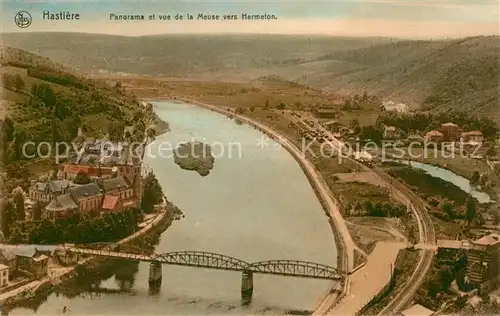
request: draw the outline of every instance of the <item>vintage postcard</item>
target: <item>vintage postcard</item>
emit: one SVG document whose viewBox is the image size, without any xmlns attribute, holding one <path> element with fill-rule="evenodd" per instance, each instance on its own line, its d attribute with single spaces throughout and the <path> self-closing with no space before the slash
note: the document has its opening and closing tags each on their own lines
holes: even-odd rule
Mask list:
<svg viewBox="0 0 500 316">
<path fill-rule="evenodd" d="M 3 315 L 414 315 L 487 315 L 500 313 L 500 2 L 493 0 L 164 0 L 0 0 L 0 309 Z"/>
</svg>

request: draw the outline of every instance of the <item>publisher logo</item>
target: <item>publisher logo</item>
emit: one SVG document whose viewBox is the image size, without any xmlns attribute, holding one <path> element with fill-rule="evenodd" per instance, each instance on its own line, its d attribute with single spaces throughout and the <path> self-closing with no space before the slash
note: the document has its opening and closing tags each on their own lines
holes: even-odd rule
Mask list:
<svg viewBox="0 0 500 316">
<path fill-rule="evenodd" d="M 32 17 L 29 12 L 25 11 L 21 11 L 17 12 L 14 18 L 14 21 L 17 26 L 21 28 L 26 28 L 30 26 L 32 22 Z"/>
</svg>

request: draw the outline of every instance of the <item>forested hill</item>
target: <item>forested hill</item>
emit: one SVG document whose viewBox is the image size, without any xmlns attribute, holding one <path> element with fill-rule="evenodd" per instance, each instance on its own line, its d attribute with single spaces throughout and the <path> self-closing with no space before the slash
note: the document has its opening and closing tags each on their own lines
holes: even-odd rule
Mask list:
<svg viewBox="0 0 500 316">
<path fill-rule="evenodd" d="M 481 36 L 458 39 L 423 40 L 408 40 L 384 38 L 366 38 L 260 35 L 172 35 L 132 37 L 75 33 L 12 33 L 3 35 L 3 43 L 46 56 L 65 65 L 71 65 L 86 73 L 123 73 L 163 77 L 174 77 L 195 79 L 249 82 L 257 78 L 272 75 L 315 88 L 342 95 L 362 94 L 365 90 L 384 99 L 443 112 L 450 110 L 468 112 L 500 121 L 499 101 L 500 53 L 500 36 Z"/>
<path fill-rule="evenodd" d="M 480 36 L 453 40 L 427 41 L 401 41 L 393 43 L 377 45 L 371 47 L 331 53 L 301 66 L 313 68 L 315 64 L 321 64 L 322 68 L 301 78 L 300 82 L 320 87 L 332 92 L 341 91 L 359 91 L 365 89 L 370 92 L 400 101 L 422 106 L 423 108 L 446 112 L 452 110 L 464 111 L 500 120 L 499 100 L 500 76 L 500 36 Z"/>
<path fill-rule="evenodd" d="M 126 126 L 136 127 L 136 133 L 144 135 L 143 108 L 135 97 L 127 93 L 119 84 L 110 86 L 102 81 L 88 79 L 73 73 L 48 59 L 17 49 L 9 47 L 1 47 L 1 68 L 2 84 L 0 92 L 2 94 L 1 141 L 0 155 L 2 164 L 8 173 L 10 164 L 16 164 L 28 160 L 23 153 L 22 148 L 24 143 L 32 141 L 38 144 L 42 142 L 71 142 L 77 135 L 80 126 L 87 137 L 102 137 L 109 133 L 111 138 L 121 137 Z M 26 151 L 35 151 L 34 146 L 29 146 Z M 33 152 L 26 152 L 31 156 Z"/>
</svg>

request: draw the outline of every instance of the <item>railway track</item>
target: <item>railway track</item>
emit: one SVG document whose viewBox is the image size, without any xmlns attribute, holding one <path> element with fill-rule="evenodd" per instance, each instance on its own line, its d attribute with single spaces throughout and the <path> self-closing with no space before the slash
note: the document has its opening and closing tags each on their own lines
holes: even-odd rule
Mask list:
<svg viewBox="0 0 500 316">
<path fill-rule="evenodd" d="M 435 245 L 436 241 L 434 225 L 428 213 L 426 202 L 422 200 L 419 196 L 406 186 L 386 173 L 384 170 L 375 167 L 370 168 L 352 157 L 346 155 L 345 158 L 353 163 L 366 172 L 372 173 L 397 195 L 410 206 L 418 225 L 419 231 L 419 243 L 426 244 Z M 407 305 L 412 299 L 423 282 L 427 273 L 431 266 L 434 254 L 433 250 L 422 249 L 424 250 L 419 250 L 421 255 L 416 267 L 411 276 L 396 296 L 378 315 L 391 315 L 397 313 Z M 333 140 L 329 142 L 332 147 L 337 149 L 338 153 L 343 151 L 343 144 L 335 138 L 331 132 L 318 124 L 317 128 L 325 133 Z M 302 120 L 299 120 L 306 125 Z"/>
</svg>

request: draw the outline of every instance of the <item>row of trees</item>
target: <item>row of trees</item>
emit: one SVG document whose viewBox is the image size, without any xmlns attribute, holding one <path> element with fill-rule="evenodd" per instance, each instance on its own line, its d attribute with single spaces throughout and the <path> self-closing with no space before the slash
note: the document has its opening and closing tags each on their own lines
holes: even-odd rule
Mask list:
<svg viewBox="0 0 500 316">
<path fill-rule="evenodd" d="M 347 216 L 356 215 L 368 216 L 377 217 L 394 217 L 398 218 L 404 216 L 407 210 L 405 205 L 399 204 L 378 202 L 374 202 L 367 200 L 363 203 L 358 202 L 352 205 L 352 209 L 347 209 Z"/>
<path fill-rule="evenodd" d="M 149 172 L 146 176 L 143 182 L 143 193 L 141 201 L 141 209 L 146 213 L 150 213 L 154 212 L 154 206 L 161 203 L 163 200 L 164 195 L 161 186 L 158 181 L 153 172 Z"/>
<path fill-rule="evenodd" d="M 89 213 L 82 214 L 77 213 L 72 216 L 59 219 L 53 221 L 46 219 L 40 221 L 29 227 L 20 223 L 16 224 L 13 228 L 8 239 L 10 243 L 54 244 L 67 242 L 78 243 L 88 243 L 116 241 L 130 235 L 135 232 L 138 224 L 143 218 L 141 210 L 137 208 L 131 208 L 118 212 L 107 212 L 100 215 Z"/>
</svg>

